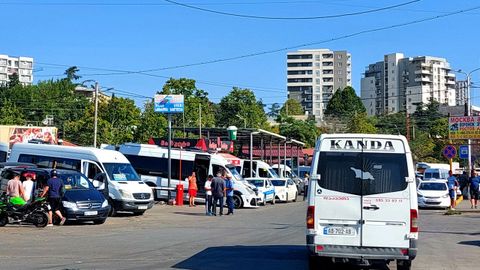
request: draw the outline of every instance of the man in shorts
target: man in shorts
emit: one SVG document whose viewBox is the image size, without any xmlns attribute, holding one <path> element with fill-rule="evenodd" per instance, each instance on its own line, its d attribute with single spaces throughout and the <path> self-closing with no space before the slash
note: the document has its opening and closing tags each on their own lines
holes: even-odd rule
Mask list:
<svg viewBox="0 0 480 270">
<path fill-rule="evenodd" d="M 449 176 L 447 179 L 447 183 L 449 191 L 449 195 L 451 200 L 451 204 L 450 208 L 451 210 L 455 210 L 456 202 L 456 189 L 458 185 L 458 182 L 455 176 L 454 177 L 452 171 L 449 171 Z"/>
<path fill-rule="evenodd" d="M 470 192 L 471 206 L 472 210 L 474 208 L 476 209 L 478 205 L 479 196 L 480 190 L 480 177 L 473 174 L 472 177 L 470 180 L 469 186 Z"/>
<path fill-rule="evenodd" d="M 48 201 L 51 208 L 48 213 L 49 218 L 49 222 L 47 226 L 53 226 L 52 219 L 53 221 L 53 216 L 52 211 L 54 211 L 57 216 L 61 219 L 60 224 L 61 225 L 65 224 L 66 219 L 61 213 L 60 209 L 62 205 L 63 183 L 62 179 L 58 178 L 56 170 L 51 170 L 51 178 L 47 180 L 47 185 L 42 192 L 41 197 L 44 197 L 48 193 Z"/>
</svg>

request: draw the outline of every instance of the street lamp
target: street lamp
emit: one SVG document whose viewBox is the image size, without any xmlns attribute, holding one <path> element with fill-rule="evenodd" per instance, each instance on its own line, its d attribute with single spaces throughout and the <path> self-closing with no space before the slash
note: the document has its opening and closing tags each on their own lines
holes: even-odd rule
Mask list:
<svg viewBox="0 0 480 270">
<path fill-rule="evenodd" d="M 474 69 L 467 73 L 462 71 L 461 69 L 456 71 L 457 72 L 466 75 L 467 81 L 467 94 L 466 92 L 467 100 L 467 116 L 471 116 L 472 112 L 471 113 L 471 108 L 472 104 L 471 103 L 471 74 L 476 71 L 480 70 L 480 66 L 479 68 Z M 471 150 L 471 139 L 468 139 L 468 173 L 470 174 L 472 169 Z"/>
</svg>

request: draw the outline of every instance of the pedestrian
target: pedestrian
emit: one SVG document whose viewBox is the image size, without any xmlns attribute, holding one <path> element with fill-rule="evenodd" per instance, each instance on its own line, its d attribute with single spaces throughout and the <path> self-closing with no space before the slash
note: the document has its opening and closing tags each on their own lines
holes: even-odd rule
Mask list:
<svg viewBox="0 0 480 270">
<path fill-rule="evenodd" d="M 473 208 L 477 209 L 478 205 L 479 196 L 480 192 L 480 177 L 476 176 L 474 171 L 473 170 L 469 185 L 470 193 L 471 208 L 473 209 Z"/>
<path fill-rule="evenodd" d="M 216 176 L 212 180 L 211 186 L 213 199 L 212 212 L 213 215 L 216 216 L 216 211 L 217 203 L 220 207 L 219 211 L 219 215 L 222 216 L 223 214 L 223 204 L 224 204 L 223 200 L 225 193 L 225 182 L 223 178 L 221 177 L 223 172 L 219 171 Z"/>
<path fill-rule="evenodd" d="M 7 194 L 10 198 L 10 203 L 14 204 L 15 205 L 25 205 L 26 203 L 24 199 L 24 189 L 22 184 L 20 180 L 20 174 L 15 171 L 11 170 L 12 176 L 12 177 L 7 183 L 7 188 L 6 192 Z"/>
<path fill-rule="evenodd" d="M 449 176 L 447 179 L 447 183 L 449 191 L 450 201 L 451 199 L 451 204 L 450 208 L 451 210 L 455 210 L 456 202 L 456 187 L 458 186 L 458 182 L 455 176 L 453 176 L 453 174 L 451 170 L 449 172 Z"/>
<path fill-rule="evenodd" d="M 305 173 L 304 178 L 304 195 L 303 200 L 305 200 L 307 196 L 308 192 L 309 180 L 309 174 L 307 173 Z"/>
<path fill-rule="evenodd" d="M 62 205 L 63 187 L 64 187 L 62 179 L 58 178 L 56 170 L 51 170 L 51 178 L 47 180 L 47 184 L 44 189 L 40 197 L 44 197 L 48 192 L 48 200 L 50 207 L 48 214 L 49 218 L 48 226 L 53 226 L 53 211 L 60 219 L 60 225 L 63 225 L 67 219 L 61 214 L 60 208 Z"/>
<path fill-rule="evenodd" d="M 225 189 L 226 201 L 228 209 L 227 215 L 234 214 L 233 212 L 234 208 L 233 196 L 234 194 L 234 185 L 231 174 L 230 176 L 229 174 L 225 175 Z"/>
<path fill-rule="evenodd" d="M 33 192 L 34 181 L 36 177 L 36 174 L 31 172 L 27 172 L 23 174 L 25 180 L 23 181 L 24 195 L 23 197 L 26 202 L 28 202 L 31 200 Z"/>
<path fill-rule="evenodd" d="M 188 190 L 189 198 L 189 206 L 192 207 L 196 206 L 195 203 L 195 198 L 197 195 L 198 188 L 197 185 L 196 173 L 194 172 L 192 172 L 191 176 L 188 177 L 189 186 Z"/>
<path fill-rule="evenodd" d="M 207 181 L 206 181 L 204 186 L 206 193 L 205 201 L 206 213 L 207 216 L 211 216 L 212 214 L 212 207 L 213 199 L 211 186 L 213 177 L 213 175 L 208 175 Z"/>
</svg>

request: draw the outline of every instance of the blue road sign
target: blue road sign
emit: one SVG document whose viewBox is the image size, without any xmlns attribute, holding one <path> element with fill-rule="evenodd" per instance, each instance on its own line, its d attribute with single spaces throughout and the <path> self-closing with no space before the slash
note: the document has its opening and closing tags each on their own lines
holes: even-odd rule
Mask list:
<svg viewBox="0 0 480 270">
<path fill-rule="evenodd" d="M 461 145 L 459 148 L 459 157 L 462 159 L 468 159 L 468 146 L 466 145 Z"/>
<path fill-rule="evenodd" d="M 452 145 L 446 145 L 443 150 L 443 154 L 445 158 L 450 159 L 454 158 L 456 156 L 457 152 L 456 148 Z"/>
<path fill-rule="evenodd" d="M 184 111 L 184 96 L 182 95 L 155 95 L 154 104 L 154 110 L 155 112 L 166 113 L 183 113 Z"/>
</svg>

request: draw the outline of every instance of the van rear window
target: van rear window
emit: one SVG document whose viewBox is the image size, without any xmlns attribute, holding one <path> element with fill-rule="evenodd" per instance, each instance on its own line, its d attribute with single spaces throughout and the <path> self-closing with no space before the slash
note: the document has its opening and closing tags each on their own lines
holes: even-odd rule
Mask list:
<svg viewBox="0 0 480 270">
<path fill-rule="evenodd" d="M 407 189 L 407 182 L 404 180 L 407 175 L 407 162 L 404 154 L 363 153 L 347 152 L 321 152 L 317 169 L 317 172 L 321 177 L 319 181 L 319 185 L 324 188 L 330 190 L 357 195 L 369 195 L 401 191 Z"/>
</svg>

